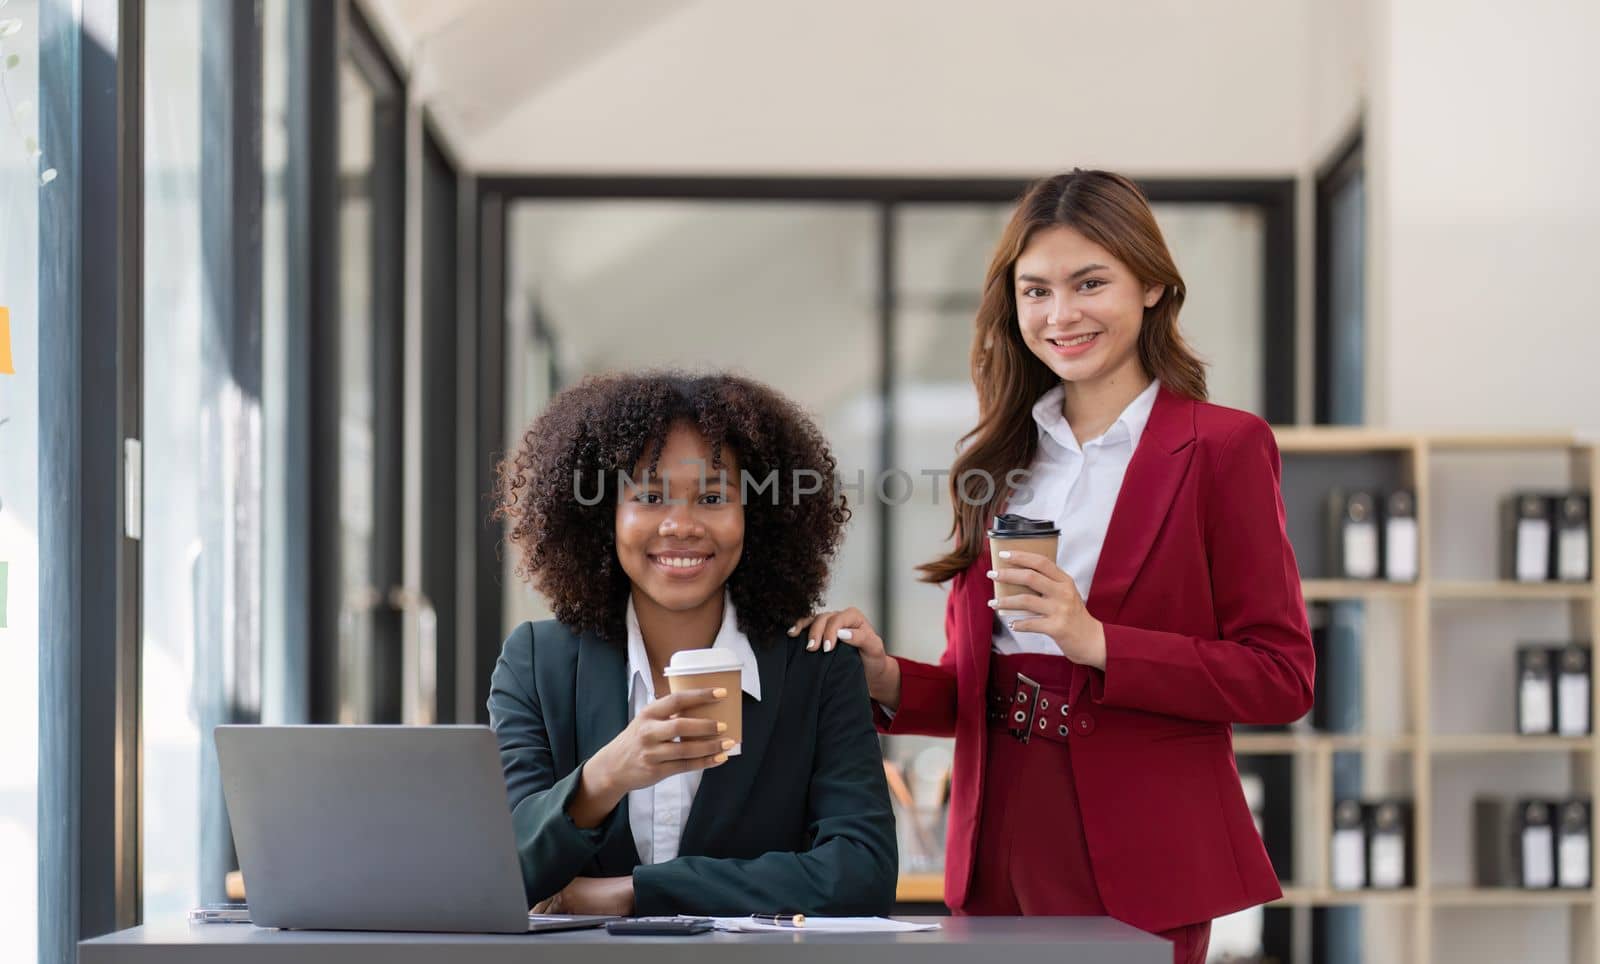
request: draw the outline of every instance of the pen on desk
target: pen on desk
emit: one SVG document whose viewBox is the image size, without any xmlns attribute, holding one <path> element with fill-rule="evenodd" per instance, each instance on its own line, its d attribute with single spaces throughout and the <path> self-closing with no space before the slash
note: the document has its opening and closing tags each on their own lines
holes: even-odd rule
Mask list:
<svg viewBox="0 0 1600 964">
<path fill-rule="evenodd" d="M 781 926 L 804 927 L 806 917 L 802 914 L 752 914 L 751 918 L 754 922 Z"/>
</svg>

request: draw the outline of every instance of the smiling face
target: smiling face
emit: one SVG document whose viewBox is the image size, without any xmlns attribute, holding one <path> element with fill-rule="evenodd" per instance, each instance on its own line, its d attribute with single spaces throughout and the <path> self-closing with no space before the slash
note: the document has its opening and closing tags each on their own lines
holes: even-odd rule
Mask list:
<svg viewBox="0 0 1600 964">
<path fill-rule="evenodd" d="M 1103 382 L 1109 384 L 1125 379 L 1144 381 L 1137 345 L 1144 312 L 1159 301 L 1164 287 L 1143 284 L 1124 264 L 1074 228 L 1058 225 L 1035 232 L 1018 257 L 1013 270 L 1018 324 L 1026 347 L 1061 379 L 1082 386 Z"/>
<path fill-rule="evenodd" d="M 622 567 L 631 581 L 636 605 L 652 604 L 671 612 L 688 612 L 718 601 L 743 552 L 744 510 L 738 499 L 738 467 L 732 453 L 724 447 L 722 468 L 713 466 L 711 449 L 704 437 L 690 423 L 680 422 L 670 427 L 655 471 L 648 474 L 649 458 L 642 458 L 634 470 L 634 485 L 622 487 L 615 512 L 616 551 Z"/>
</svg>

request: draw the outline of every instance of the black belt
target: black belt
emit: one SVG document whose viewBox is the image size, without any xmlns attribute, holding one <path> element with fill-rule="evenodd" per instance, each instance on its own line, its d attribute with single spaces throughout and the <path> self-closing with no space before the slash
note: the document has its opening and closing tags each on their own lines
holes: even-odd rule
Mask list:
<svg viewBox="0 0 1600 964">
<path fill-rule="evenodd" d="M 988 694 L 988 720 L 991 727 L 1005 730 L 1021 743 L 1028 743 L 1033 736 L 1066 744 L 1070 731 L 1069 720 L 1070 702 L 1066 691 L 1047 688 L 1023 673 L 1015 673 L 1012 678 L 992 678 Z"/>
</svg>

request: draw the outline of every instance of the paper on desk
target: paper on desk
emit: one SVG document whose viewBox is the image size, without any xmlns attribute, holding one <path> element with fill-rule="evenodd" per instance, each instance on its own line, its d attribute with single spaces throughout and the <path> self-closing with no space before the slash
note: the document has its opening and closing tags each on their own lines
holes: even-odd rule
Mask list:
<svg viewBox="0 0 1600 964">
<path fill-rule="evenodd" d="M 749 917 L 713 917 L 715 929 L 730 932 L 842 933 L 897 933 L 936 930 L 940 928 L 939 923 L 915 923 L 880 917 L 813 917 L 807 916 L 803 926 L 778 925 L 756 921 Z"/>
</svg>

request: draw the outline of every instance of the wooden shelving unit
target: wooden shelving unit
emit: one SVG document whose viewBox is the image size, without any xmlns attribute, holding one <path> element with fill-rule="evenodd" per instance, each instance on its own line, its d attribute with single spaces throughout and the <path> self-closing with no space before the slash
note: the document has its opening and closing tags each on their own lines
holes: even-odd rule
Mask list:
<svg viewBox="0 0 1600 964">
<path fill-rule="evenodd" d="M 1381 735 L 1302 733 L 1249 733 L 1234 733 L 1233 742 L 1236 755 L 1277 755 L 1299 753 L 1307 754 L 1368 751 L 1409 752 L 1415 748 L 1414 738 L 1408 735 Z"/>
<path fill-rule="evenodd" d="M 1297 784 L 1297 820 L 1315 828 L 1309 833 L 1296 826 L 1296 865 L 1301 875 L 1272 906 L 1292 908 L 1351 906 L 1392 909 L 1405 917 L 1409 946 L 1384 959 L 1424 962 L 1443 960 L 1436 948 L 1437 912 L 1479 909 L 1516 913 L 1518 908 L 1569 908 L 1571 960 L 1600 964 L 1600 908 L 1593 891 L 1484 889 L 1434 880 L 1435 847 L 1471 854 L 1471 838 L 1435 839 L 1435 813 L 1471 807 L 1470 799 L 1434 799 L 1435 764 L 1440 761 L 1500 760 L 1526 753 L 1571 761 L 1571 795 L 1595 795 L 1591 779 L 1598 737 L 1523 737 L 1511 733 L 1435 731 L 1433 661 L 1451 642 L 1435 635 L 1435 613 L 1458 612 L 1450 607 L 1487 606 L 1498 612 L 1538 613 L 1541 607 L 1560 606 L 1582 630 L 1573 637 L 1600 637 L 1600 594 L 1593 583 L 1517 583 L 1498 580 L 1486 569 L 1475 578 L 1454 578 L 1460 560 L 1432 558 L 1437 526 L 1483 526 L 1493 535 L 1498 522 L 1489 513 L 1443 519 L 1435 516 L 1435 482 L 1451 482 L 1452 459 L 1504 459 L 1509 471 L 1529 459 L 1566 459 L 1568 487 L 1592 489 L 1600 473 L 1600 451 L 1594 443 L 1559 433 L 1434 434 L 1354 428 L 1287 427 L 1274 430 L 1286 468 L 1295 457 L 1379 456 L 1400 463 L 1403 484 L 1415 490 L 1418 508 L 1419 578 L 1413 583 L 1307 578 L 1302 585 L 1308 602 L 1356 601 L 1389 611 L 1400 625 L 1404 684 L 1397 688 L 1374 687 L 1372 660 L 1363 659 L 1363 693 L 1381 692 L 1407 703 L 1394 715 L 1408 723 L 1402 732 L 1331 734 L 1300 731 L 1235 733 L 1236 755 L 1288 755 L 1304 761 L 1310 785 Z M 1337 891 L 1329 885 L 1328 856 L 1332 830 L 1332 761 L 1340 753 L 1356 753 L 1408 776 L 1413 807 L 1413 886 L 1402 890 Z M 937 901 L 943 898 L 939 875 L 908 875 L 901 880 L 901 901 Z M 1600 809 L 1597 805 L 1591 839 L 1600 845 Z M 1591 518 L 1591 545 L 1600 545 L 1600 530 Z M 1482 791 L 1517 795 L 1516 788 L 1484 787 Z M 1513 647 L 1508 640 L 1504 661 L 1509 674 Z M 1453 578 L 1434 578 L 1441 569 Z"/>
<path fill-rule="evenodd" d="M 1432 737 L 1431 749 L 1434 754 L 1477 754 L 1545 752 L 1590 753 L 1595 749 L 1594 741 L 1589 737 L 1531 736 L 1512 734 L 1439 734 Z"/>
<path fill-rule="evenodd" d="M 1591 584 L 1557 583 L 1520 583 L 1505 581 L 1451 581 L 1431 583 L 1426 589 L 1432 599 L 1441 601 L 1496 602 L 1585 601 L 1593 595 L 1594 590 Z"/>
<path fill-rule="evenodd" d="M 1513 889 L 1477 888 L 1447 888 L 1434 891 L 1431 898 L 1433 905 L 1439 907 L 1514 907 L 1581 906 L 1593 903 L 1592 891 L 1570 890 L 1530 891 Z"/>
<path fill-rule="evenodd" d="M 1390 959 L 1438 961 L 1436 912 L 1464 909 L 1570 908 L 1572 961 L 1598 961 L 1595 936 L 1600 930 L 1600 913 L 1592 890 L 1533 891 L 1474 888 L 1435 880 L 1435 848 L 1453 848 L 1470 855 L 1471 839 L 1437 839 L 1434 816 L 1455 807 L 1470 808 L 1470 799 L 1434 799 L 1435 764 L 1443 760 L 1502 759 L 1507 755 L 1536 754 L 1572 760 L 1573 795 L 1588 794 L 1597 737 L 1524 736 L 1492 732 L 1454 733 L 1435 730 L 1434 661 L 1451 643 L 1435 632 L 1435 616 L 1447 607 L 1482 606 L 1498 611 L 1522 612 L 1552 606 L 1565 607 L 1589 637 L 1600 622 L 1600 598 L 1593 583 L 1517 583 L 1495 579 L 1486 564 L 1479 578 L 1456 578 L 1459 560 L 1433 558 L 1439 526 L 1477 526 L 1494 535 L 1497 522 L 1491 514 L 1443 519 L 1436 515 L 1435 487 L 1449 482 L 1454 457 L 1505 460 L 1509 472 L 1525 459 L 1566 458 L 1570 488 L 1592 488 L 1600 462 L 1596 446 L 1562 434 L 1430 434 L 1352 429 L 1295 428 L 1278 430 L 1278 441 L 1285 464 L 1298 456 L 1379 455 L 1400 461 L 1403 481 L 1418 494 L 1419 579 L 1407 584 L 1308 578 L 1302 586 L 1308 602 L 1352 600 L 1399 609 L 1406 681 L 1396 692 L 1410 704 L 1394 715 L 1410 722 L 1410 732 L 1388 735 L 1236 734 L 1237 754 L 1284 752 L 1307 755 L 1315 761 L 1312 796 L 1331 793 L 1330 761 L 1332 753 L 1406 754 L 1413 805 L 1414 886 L 1403 891 L 1333 891 L 1328 884 L 1327 848 L 1331 839 L 1331 799 L 1314 799 L 1296 813 L 1321 825 L 1316 833 L 1295 837 L 1318 841 L 1322 852 L 1297 855 L 1297 866 L 1311 869 L 1310 879 L 1285 890 L 1282 907 L 1325 906 L 1398 907 L 1409 916 L 1410 947 Z M 1371 660 L 1364 660 L 1363 691 L 1372 690 Z M 1483 787 L 1482 791 L 1517 795 L 1514 788 Z M 1510 673 L 1513 644 L 1507 643 L 1504 663 Z M 1600 841 L 1599 817 L 1590 832 Z M 1591 520 L 1591 545 L 1600 540 Z"/>
<path fill-rule="evenodd" d="M 1268 906 L 1309 907 L 1372 905 L 1410 906 L 1417 901 L 1417 891 L 1413 888 L 1382 890 L 1345 891 L 1313 887 L 1294 886 L 1283 888 L 1284 896 Z"/>
<path fill-rule="evenodd" d="M 1407 601 L 1414 599 L 1418 593 L 1418 586 L 1413 583 L 1347 580 L 1310 579 L 1302 581 L 1302 591 L 1307 602 L 1320 601 L 1360 600 L 1385 599 Z"/>
</svg>

